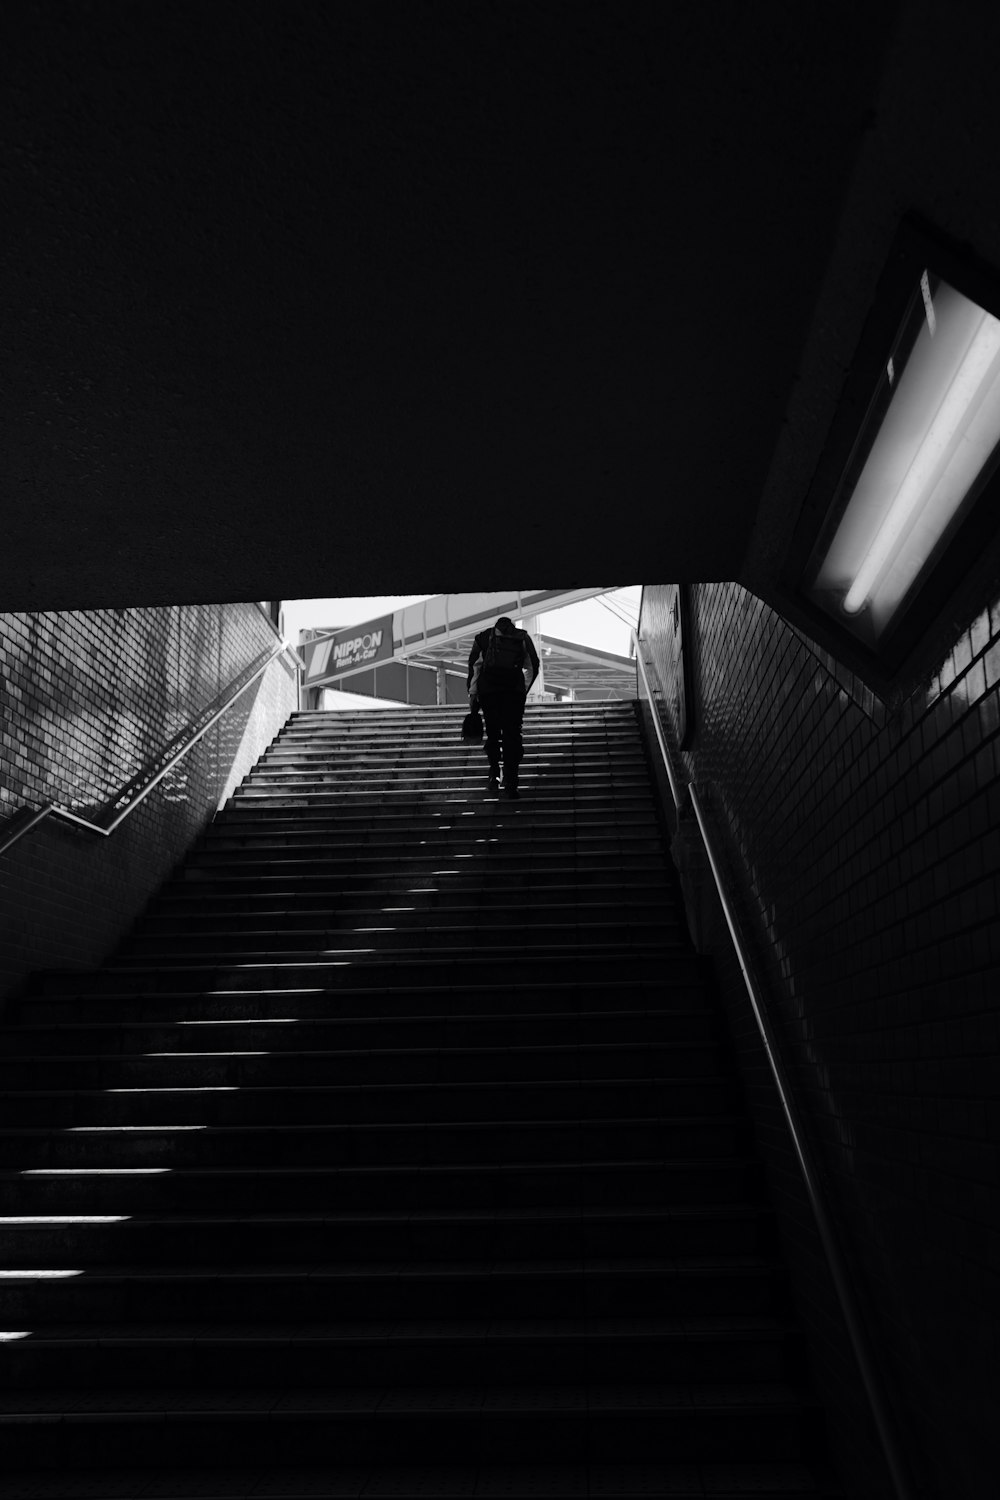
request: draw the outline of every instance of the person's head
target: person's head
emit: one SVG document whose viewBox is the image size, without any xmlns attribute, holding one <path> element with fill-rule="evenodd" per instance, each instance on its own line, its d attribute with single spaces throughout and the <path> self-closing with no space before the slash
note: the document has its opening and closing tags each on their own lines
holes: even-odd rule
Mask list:
<svg viewBox="0 0 1000 1500">
<path fill-rule="evenodd" d="M 502 633 L 509 633 L 513 632 L 515 628 L 512 621 L 509 617 L 504 616 L 497 619 L 495 628 Z"/>
</svg>

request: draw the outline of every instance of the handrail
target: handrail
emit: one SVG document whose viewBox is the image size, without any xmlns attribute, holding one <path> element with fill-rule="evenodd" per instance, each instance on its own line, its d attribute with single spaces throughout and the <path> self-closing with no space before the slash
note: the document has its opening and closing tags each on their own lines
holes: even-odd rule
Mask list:
<svg viewBox="0 0 1000 1500">
<path fill-rule="evenodd" d="M 698 789 L 694 783 L 686 783 L 709 864 L 796 1155 L 810 1203 L 884 1455 L 898 1500 L 916 1500 L 895 1432 L 895 1424 L 878 1375 L 830 1216 L 827 1212 L 803 1126 L 763 998 L 754 979 L 747 951 L 739 931 L 735 911 L 728 897 Z M 632 630 L 636 661 L 650 704 L 654 728 L 679 817 L 682 797 L 670 760 L 638 634 Z"/>
<path fill-rule="evenodd" d="M 658 741 L 664 768 L 666 772 L 676 810 L 679 816 L 682 805 L 682 794 L 675 775 L 658 714 L 654 712 L 652 717 L 653 727 Z M 651 688 L 645 662 L 641 658 L 639 639 L 634 629 L 630 632 L 637 664 L 642 674 L 651 707 L 655 709 L 654 692 L 660 692 Z"/>
<path fill-rule="evenodd" d="M 237 689 L 197 732 L 191 735 L 119 814 L 106 826 L 82 817 L 66 808 L 51 802 L 44 803 L 16 828 L 0 838 L 0 855 L 6 851 L 50 816 L 104 837 L 109 837 L 140 804 L 167 774 L 229 709 L 267 670 L 276 659 L 290 649 L 282 642 L 243 685 Z M 123 793 L 111 800 L 112 807 Z"/>
</svg>

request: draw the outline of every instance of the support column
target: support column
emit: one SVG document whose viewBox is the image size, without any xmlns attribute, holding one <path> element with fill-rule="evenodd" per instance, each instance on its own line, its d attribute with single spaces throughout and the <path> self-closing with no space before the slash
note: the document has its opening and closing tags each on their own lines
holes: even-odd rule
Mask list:
<svg viewBox="0 0 1000 1500">
<path fill-rule="evenodd" d="M 532 639 L 539 657 L 539 673 L 528 695 L 529 700 L 540 699 L 544 691 L 544 664 L 540 644 L 539 615 L 532 615 L 521 619 L 517 624 L 528 632 Z"/>
<path fill-rule="evenodd" d="M 436 701 L 438 706 L 443 706 L 447 704 L 447 692 L 446 669 L 443 664 L 436 667 Z"/>
</svg>

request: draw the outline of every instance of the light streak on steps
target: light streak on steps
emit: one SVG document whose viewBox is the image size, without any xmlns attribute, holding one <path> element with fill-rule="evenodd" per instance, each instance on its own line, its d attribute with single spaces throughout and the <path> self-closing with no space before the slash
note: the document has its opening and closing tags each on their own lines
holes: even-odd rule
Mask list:
<svg viewBox="0 0 1000 1500">
<path fill-rule="evenodd" d="M 156 1094 L 176 1092 L 190 1093 L 195 1092 L 212 1092 L 237 1091 L 237 1085 L 219 1085 L 217 1086 L 138 1087 L 122 1087 L 108 1088 L 103 1091 L 114 1094 Z M 191 1054 L 180 1053 L 169 1055 L 181 1057 L 200 1054 Z"/>
<path fill-rule="evenodd" d="M 159 1125 L 153 1124 L 131 1125 L 87 1125 L 68 1127 L 64 1127 L 67 1131 L 77 1133 L 104 1133 L 127 1132 L 168 1131 L 185 1131 L 200 1130 L 208 1128 L 206 1124 L 200 1123 L 193 1124 L 171 1124 Z"/>
<path fill-rule="evenodd" d="M 122 1168 L 45 1168 L 21 1169 L 20 1175 L 58 1176 L 126 1175 L 142 1175 L 165 1174 L 174 1169 L 166 1167 L 134 1167 Z"/>
<path fill-rule="evenodd" d="M 0 1229 L 9 1225 L 31 1225 L 42 1226 L 72 1224 L 93 1224 L 116 1223 L 131 1219 L 132 1215 L 32 1215 L 30 1216 L 0 1216 Z"/>
<path fill-rule="evenodd" d="M 0 1279 L 35 1280 L 48 1280 L 73 1278 L 84 1274 L 82 1269 L 30 1269 L 26 1270 L 0 1270 Z"/>
<path fill-rule="evenodd" d="M 240 1018 L 234 1019 L 228 1018 L 215 1020 L 198 1018 L 179 1020 L 173 1023 L 178 1026 L 221 1026 L 225 1025 L 245 1027 L 248 1023 L 246 1019 Z M 253 1017 L 252 1025 L 275 1024 L 297 1024 L 301 1018 L 277 1017 Z M 162 1054 L 166 1055 L 186 1055 L 184 1054 Z"/>
</svg>

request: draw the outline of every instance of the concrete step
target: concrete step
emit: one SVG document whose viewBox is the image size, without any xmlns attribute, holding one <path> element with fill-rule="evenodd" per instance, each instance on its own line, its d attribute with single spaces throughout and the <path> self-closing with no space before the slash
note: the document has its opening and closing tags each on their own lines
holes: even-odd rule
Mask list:
<svg viewBox="0 0 1000 1500">
<path fill-rule="evenodd" d="M 333 1454 L 340 1464 L 371 1465 L 390 1452 L 396 1464 L 466 1463 L 477 1467 L 508 1462 L 514 1454 L 521 1464 L 591 1463 L 658 1462 L 717 1463 L 722 1453 L 733 1463 L 800 1462 L 818 1447 L 821 1414 L 787 1386 L 755 1383 L 695 1387 L 598 1385 L 466 1388 L 376 1387 L 289 1391 L 274 1386 L 231 1393 L 217 1389 L 78 1392 L 52 1393 L 41 1405 L 30 1391 L 17 1398 L 25 1413 L 12 1413 L 3 1423 L 7 1461 L 12 1470 L 34 1460 L 43 1445 L 48 1466 L 84 1469 L 106 1466 L 109 1453 L 121 1465 L 279 1465 L 292 1453 L 299 1464 L 328 1462 Z"/>
<path fill-rule="evenodd" d="M 239 1322 L 290 1329 L 346 1320 L 560 1319 L 577 1318 L 784 1317 L 788 1310 L 784 1274 L 773 1261 L 730 1258 L 725 1261 L 588 1260 L 414 1265 L 403 1262 L 261 1267 L 237 1263 L 229 1267 L 57 1268 L 7 1273 L 0 1281 L 0 1327 L 35 1330 L 69 1323 L 96 1323 L 108 1328 L 151 1322 L 211 1325 Z"/>
<path fill-rule="evenodd" d="M 286 1263 L 292 1246 L 301 1263 L 330 1264 L 340 1260 L 375 1264 L 402 1260 L 414 1264 L 461 1261 L 568 1259 L 581 1256 L 614 1257 L 626 1245 L 631 1257 L 697 1258 L 721 1249 L 738 1257 L 772 1257 L 777 1249 L 772 1212 L 761 1204 L 735 1203 L 716 1206 L 537 1209 L 471 1210 L 463 1206 L 435 1212 L 395 1213 L 384 1209 L 367 1213 L 323 1212 L 236 1216 L 174 1214 L 168 1217 L 120 1215 L 25 1215 L 0 1218 L 0 1251 L 6 1263 L 20 1267 L 128 1265 L 272 1265 Z"/>
<path fill-rule="evenodd" d="M 356 917 L 320 933 L 307 930 L 259 929 L 251 935 L 245 932 L 208 934 L 186 932 L 136 934 L 118 950 L 114 967 L 154 963 L 167 967 L 209 958 L 215 963 L 261 963 L 276 957 L 282 962 L 309 961 L 377 951 L 381 957 L 454 953 L 468 957 L 494 951 L 508 955 L 513 945 L 522 958 L 536 951 L 546 954 L 567 952 L 574 956 L 626 949 L 636 953 L 688 952 L 687 943 L 675 925 L 658 919 L 607 921 L 525 921 L 515 925 L 441 920 L 434 923 L 413 922 L 407 913 L 382 912 L 371 922 Z"/>
<path fill-rule="evenodd" d="M 389 821 L 362 809 L 282 809 L 263 802 L 251 805 L 232 802 L 216 816 L 205 837 L 211 838 L 218 832 L 233 836 L 245 832 L 253 835 L 288 832 L 325 834 L 348 838 L 355 832 L 377 831 L 382 837 L 424 837 L 428 830 L 472 829 L 477 837 L 481 835 L 480 823 L 488 820 L 491 834 L 497 832 L 498 822 L 494 804 L 483 803 L 459 812 L 457 818 L 443 816 L 439 808 L 425 807 L 403 813 L 395 812 Z M 530 830 L 547 833 L 601 832 L 638 829 L 647 830 L 658 826 L 656 817 L 641 807 L 622 811 L 616 816 L 599 809 L 575 814 L 571 808 L 554 809 L 533 807 L 530 824 L 519 818 L 520 807 L 513 807 L 502 831 L 517 831 L 524 825 Z"/>
<path fill-rule="evenodd" d="M 325 911 L 316 902 L 310 909 L 250 908 L 240 911 L 221 911 L 215 904 L 209 909 L 193 905 L 187 911 L 149 911 L 135 937 L 135 943 L 170 933 L 216 938 L 244 934 L 284 934 L 290 937 L 312 935 L 319 939 L 351 922 L 367 924 L 405 918 L 426 928 L 474 923 L 504 930 L 570 920 L 607 925 L 621 919 L 647 925 L 655 923 L 678 934 L 684 931 L 679 914 L 663 899 L 571 901 L 544 899 L 516 903 L 484 893 L 476 900 L 462 900 L 462 890 L 456 890 L 445 900 L 433 901 L 431 894 L 405 901 L 397 894 L 394 899 L 368 895 L 367 903 L 344 909 L 339 902 L 327 901 Z"/>
<path fill-rule="evenodd" d="M 248 1046 L 251 1039 L 230 1030 L 225 1047 L 205 1049 L 203 1027 L 174 1029 L 169 1045 L 134 1052 L 21 1054 L 0 1057 L 0 1103 L 41 1089 L 53 1096 L 64 1090 L 106 1091 L 124 1085 L 176 1087 L 231 1083 L 237 1087 L 320 1084 L 327 1088 L 487 1088 L 541 1097 L 547 1085 L 653 1086 L 677 1100 L 732 1076 L 730 1050 L 703 1025 L 699 1036 L 660 1041 L 495 1047 L 384 1047 L 326 1050 L 316 1045 L 293 1045 L 304 1023 L 281 1026 L 278 1048 Z"/>
<path fill-rule="evenodd" d="M 430 741 L 416 737 L 400 737 L 394 740 L 332 742 L 314 746 L 278 745 L 262 756 L 243 781 L 285 771 L 294 774 L 314 768 L 326 774 L 341 769 L 366 772 L 375 776 L 419 769 L 434 775 L 482 770 L 489 760 L 485 742 Z M 607 744 L 578 747 L 535 739 L 525 744 L 521 767 L 537 779 L 597 775 L 608 777 L 640 777 L 647 772 L 648 761 L 639 744 L 617 747 Z"/>
<path fill-rule="evenodd" d="M 497 862 L 466 862 L 457 880 L 454 867 L 435 860 L 435 869 L 385 867 L 376 871 L 365 871 L 363 884 L 356 869 L 307 873 L 288 861 L 280 871 L 246 874 L 235 861 L 227 870 L 200 869 L 186 864 L 156 898 L 156 904 L 184 900 L 197 902 L 235 899 L 255 903 L 283 897 L 295 905 L 311 897 L 332 909 L 338 902 L 395 892 L 479 902 L 483 897 L 510 900 L 514 891 L 522 901 L 544 900 L 555 889 L 571 900 L 586 900 L 592 892 L 603 892 L 612 887 L 677 901 L 676 875 L 666 860 L 653 868 L 633 869 L 628 861 L 622 859 L 585 868 L 579 863 L 517 865 Z"/>
<path fill-rule="evenodd" d="M 712 1006 L 704 962 L 695 958 L 688 973 L 676 976 L 658 964 L 652 974 L 592 977 L 597 964 L 590 964 L 591 977 L 567 976 L 565 961 L 557 966 L 539 962 L 533 977 L 521 979 L 515 966 L 509 966 L 506 977 L 498 979 L 505 965 L 494 965 L 487 982 L 448 983 L 454 968 L 417 970 L 418 983 L 384 969 L 381 982 L 349 983 L 332 988 L 321 985 L 220 984 L 154 988 L 134 983 L 102 988 L 100 983 L 84 984 L 80 974 L 51 972 L 36 976 L 34 992 L 21 999 L 12 1018 L 22 1024 L 149 1022 L 186 1023 L 302 1019 L 378 1020 L 390 1022 L 398 1017 L 452 1017 L 463 1020 L 505 1014 L 512 1016 L 604 1014 L 618 1000 L 626 1010 L 640 1001 L 655 1015 Z M 356 967 L 352 978 L 373 979 L 370 968 L 363 977 Z M 548 968 L 551 977 L 539 980 L 538 971 Z"/>
<path fill-rule="evenodd" d="M 252 782 L 238 788 L 231 804 L 241 810 L 259 806 L 357 809 L 378 807 L 385 816 L 411 816 L 432 807 L 444 810 L 478 806 L 506 822 L 518 815 L 529 818 L 531 805 L 539 804 L 554 811 L 579 807 L 591 813 L 611 813 L 618 805 L 631 812 L 639 810 L 654 817 L 656 809 L 652 796 L 640 787 L 619 789 L 610 785 L 584 789 L 566 785 L 542 786 L 528 771 L 518 780 L 523 799 L 517 804 L 488 791 L 486 765 L 466 776 L 431 782 L 425 778 L 408 785 L 378 787 L 362 781 L 355 787 L 297 779 L 286 784 L 255 786 Z"/>
<path fill-rule="evenodd" d="M 575 1085 L 560 1091 L 554 1085 L 536 1119 L 514 1111 L 510 1100 L 499 1101 L 508 1112 L 497 1118 L 479 1116 L 468 1091 L 443 1090 L 431 1107 L 432 1119 L 372 1117 L 383 1098 L 351 1102 L 363 1105 L 352 1119 L 333 1123 L 275 1123 L 260 1116 L 231 1123 L 214 1123 L 203 1099 L 186 1099 L 188 1120 L 161 1119 L 156 1123 L 84 1123 L 65 1126 L 0 1126 L 0 1169 L 209 1168 L 271 1169 L 286 1166 L 437 1166 L 481 1164 L 629 1161 L 657 1162 L 672 1158 L 716 1160 L 740 1156 L 752 1147 L 745 1120 L 722 1115 L 665 1117 L 659 1120 L 610 1113 L 627 1101 L 627 1090 Z M 573 1117 L 573 1103 L 589 1106 L 587 1118 Z M 241 1102 L 243 1112 L 262 1103 L 260 1097 Z M 94 1101 L 93 1115 L 98 1122 L 106 1112 Z"/>
<path fill-rule="evenodd" d="M 484 759 L 454 767 L 410 760 L 395 766 L 335 765 L 328 767 L 259 767 L 242 783 L 238 802 L 247 801 L 250 793 L 289 790 L 297 792 L 341 790 L 346 792 L 380 795 L 390 798 L 409 789 L 435 794 L 438 789 L 482 787 L 488 773 L 488 761 Z M 537 800 L 547 800 L 550 793 L 585 798 L 607 795 L 634 801 L 640 806 L 649 804 L 649 785 L 646 767 L 637 768 L 634 773 L 606 768 L 572 771 L 562 768 L 550 771 L 523 762 L 519 771 L 519 783 L 524 789 L 533 788 Z"/>
<path fill-rule="evenodd" d="M 301 850 L 305 853 L 373 853 L 385 848 L 395 851 L 433 850 L 437 852 L 472 850 L 477 853 L 494 852 L 501 843 L 508 856 L 519 850 L 525 858 L 559 856 L 567 853 L 628 854 L 650 851 L 662 852 L 662 841 L 655 825 L 599 830 L 540 830 L 524 825 L 501 836 L 466 826 L 456 829 L 448 827 L 414 831 L 406 837 L 390 822 L 363 828 L 271 832 L 267 830 L 231 832 L 215 825 L 199 849 L 225 852 Z"/>
<path fill-rule="evenodd" d="M 369 878 L 380 882 L 383 878 L 407 876 L 411 885 L 491 879 L 494 874 L 515 875 L 524 870 L 524 861 L 517 851 L 491 845 L 482 854 L 401 845 L 397 849 L 370 847 L 362 849 L 332 849 L 323 854 L 310 851 L 275 851 L 269 855 L 253 851 L 216 851 L 207 846 L 193 852 L 183 871 L 186 881 L 238 879 L 244 882 L 278 878 L 294 882 L 315 878 L 336 884 L 347 878 Z M 574 849 L 539 856 L 541 868 L 557 872 L 561 883 L 571 879 L 583 880 L 587 873 L 605 881 L 616 872 L 632 877 L 670 873 L 666 855 L 659 849 L 631 849 L 623 845 L 613 851 Z"/>
<path fill-rule="evenodd" d="M 454 1496 L 519 1497 L 529 1500 L 575 1500 L 590 1494 L 605 1500 L 646 1500 L 652 1494 L 674 1500 L 764 1500 L 844 1500 L 827 1479 L 818 1480 L 815 1465 L 779 1462 L 726 1464 L 633 1463 L 483 1464 L 394 1467 L 342 1466 L 303 1467 L 289 1464 L 286 1458 L 279 1466 L 169 1468 L 164 1470 L 109 1468 L 48 1471 L 40 1490 L 36 1474 L 15 1474 L 0 1478 L 0 1500 L 91 1500 L 95 1497 L 153 1497 L 157 1500 L 251 1500 L 315 1500 L 315 1496 L 390 1496 L 397 1500 L 443 1500 Z"/>
<path fill-rule="evenodd" d="M 482 992 L 482 986 L 502 979 L 510 987 L 537 986 L 547 973 L 552 980 L 574 985 L 587 981 L 611 986 L 620 979 L 663 981 L 664 961 L 662 950 L 644 955 L 633 952 L 608 952 L 578 944 L 575 952 L 536 950 L 529 955 L 511 954 L 509 950 L 458 950 L 444 958 L 435 947 L 420 953 L 400 953 L 392 959 L 380 959 L 376 951 L 368 956 L 223 964 L 208 962 L 171 965 L 114 964 L 97 973 L 42 973 L 35 981 L 37 994 L 77 997 L 99 994 L 153 995 L 161 991 L 229 996 L 250 990 L 335 992 L 339 987 L 405 990 L 412 996 L 419 990 L 439 991 L 443 988 Z M 672 951 L 669 965 L 674 985 L 694 985 L 703 979 L 704 967 L 696 954 Z"/>
<path fill-rule="evenodd" d="M 395 883 L 320 885 L 283 890 L 273 880 L 260 888 L 245 881 L 229 891 L 219 889 L 215 883 L 178 881 L 165 888 L 145 910 L 142 929 L 187 920 L 209 924 L 232 917 L 256 922 L 295 920 L 308 924 L 329 915 L 403 905 L 425 913 L 464 911 L 470 912 L 562 908 L 590 912 L 597 909 L 641 911 L 654 909 L 680 924 L 683 915 L 665 870 L 659 882 L 597 883 L 579 886 L 558 884 L 516 887 L 511 880 L 503 886 L 484 879 L 429 886 Z"/>
<path fill-rule="evenodd" d="M 123 1014 L 120 1021 L 62 1022 L 40 1025 L 9 1026 L 0 1030 L 0 1065 L 10 1087 L 27 1086 L 29 1076 L 20 1070 L 21 1061 L 63 1058 L 105 1059 L 167 1052 L 170 1056 L 202 1052 L 259 1051 L 273 1055 L 288 1052 L 346 1052 L 360 1061 L 373 1051 L 397 1056 L 444 1054 L 443 1068 L 452 1052 L 462 1054 L 457 1064 L 463 1071 L 496 1054 L 496 1049 L 525 1049 L 518 1057 L 518 1076 L 527 1077 L 538 1055 L 552 1059 L 546 1071 L 560 1074 L 563 1053 L 578 1055 L 581 1076 L 592 1053 L 617 1058 L 613 1071 L 621 1073 L 626 1055 L 664 1048 L 672 1050 L 689 1043 L 721 1043 L 725 1033 L 721 1018 L 708 1003 L 696 1007 L 653 1010 L 543 1011 L 473 1015 L 458 1014 L 254 1019 L 227 1018 L 144 1022 Z"/>
<path fill-rule="evenodd" d="M 230 1214 L 304 1212 L 335 1206 L 338 1211 L 391 1210 L 401 1212 L 542 1209 L 656 1206 L 673 1208 L 760 1200 L 763 1178 L 758 1160 L 742 1156 L 726 1160 L 613 1161 L 480 1164 L 314 1167 L 263 1169 L 158 1167 L 153 1169 L 0 1170 L 0 1217 L 39 1214 L 198 1214 L 214 1210 L 223 1202 Z"/>
<path fill-rule="evenodd" d="M 686 1386 L 757 1381 L 794 1383 L 801 1367 L 801 1351 L 794 1331 L 776 1319 L 764 1317 L 699 1318 L 691 1313 L 682 1317 L 651 1317 L 638 1327 L 632 1319 L 597 1318 L 489 1319 L 353 1320 L 330 1326 L 309 1322 L 293 1330 L 241 1323 L 186 1326 L 168 1322 L 129 1326 L 74 1324 L 40 1328 L 5 1352 L 0 1388 L 5 1393 L 74 1385 L 93 1390 L 125 1383 L 137 1389 L 207 1385 L 243 1389 L 268 1385 L 322 1389 L 334 1385 L 515 1386 L 527 1368 L 541 1385 L 668 1383 Z"/>
</svg>

